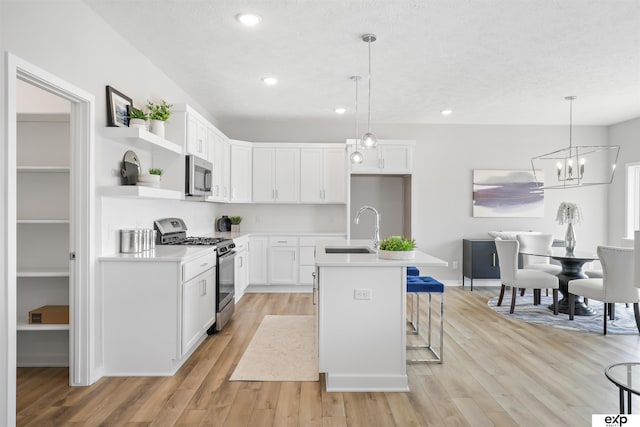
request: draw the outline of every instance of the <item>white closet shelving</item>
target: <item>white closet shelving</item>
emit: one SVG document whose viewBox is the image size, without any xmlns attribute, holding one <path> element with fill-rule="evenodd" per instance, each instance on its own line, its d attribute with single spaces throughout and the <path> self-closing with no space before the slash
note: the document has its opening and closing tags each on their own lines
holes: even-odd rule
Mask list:
<svg viewBox="0 0 640 427">
<path fill-rule="evenodd" d="M 17 213 L 16 217 L 17 237 L 17 319 L 18 345 L 17 366 L 69 366 L 69 324 L 29 324 L 28 312 L 45 305 L 69 305 L 70 274 L 69 265 L 70 227 L 70 181 L 71 177 L 70 158 L 69 114 L 19 114 L 17 126 Z"/>
</svg>

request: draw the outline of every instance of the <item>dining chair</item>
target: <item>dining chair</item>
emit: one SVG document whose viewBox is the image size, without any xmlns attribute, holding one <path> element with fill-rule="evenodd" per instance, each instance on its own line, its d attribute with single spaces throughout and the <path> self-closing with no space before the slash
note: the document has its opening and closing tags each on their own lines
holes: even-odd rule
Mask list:
<svg viewBox="0 0 640 427">
<path fill-rule="evenodd" d="M 500 294 L 497 305 L 501 306 L 506 286 L 512 287 L 512 296 L 510 309 L 510 313 L 514 313 L 517 292 L 517 288 L 530 288 L 539 293 L 540 289 L 547 288 L 553 289 L 553 300 L 554 314 L 558 315 L 558 297 L 559 281 L 557 277 L 543 271 L 532 269 L 521 269 L 517 268 L 518 262 L 519 244 L 518 240 L 503 240 L 496 237 L 495 244 L 498 255 L 499 263 L 501 286 Z"/>
<path fill-rule="evenodd" d="M 552 246 L 554 238 L 552 234 L 518 234 L 516 237 L 520 245 L 520 252 L 534 253 L 551 255 L 552 251 Z M 550 258 L 545 256 L 528 255 L 524 253 L 522 255 L 524 269 L 533 269 L 556 275 L 561 272 L 561 266 L 550 263 Z"/>
<path fill-rule="evenodd" d="M 568 282 L 569 320 L 574 320 L 575 310 L 574 300 L 576 295 L 600 301 L 604 303 L 603 335 L 607 334 L 607 315 L 613 321 L 616 303 L 633 303 L 636 324 L 640 333 L 640 290 L 634 281 L 634 249 L 601 245 L 597 247 L 597 253 L 602 266 L 603 278 L 576 279 Z"/>
</svg>

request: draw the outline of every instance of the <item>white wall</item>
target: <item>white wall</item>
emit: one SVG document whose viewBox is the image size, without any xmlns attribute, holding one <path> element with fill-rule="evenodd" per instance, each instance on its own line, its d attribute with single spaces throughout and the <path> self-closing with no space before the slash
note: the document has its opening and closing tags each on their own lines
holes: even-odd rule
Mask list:
<svg viewBox="0 0 640 427">
<path fill-rule="evenodd" d="M 609 139 L 612 145 L 621 145 L 614 182 L 611 186 L 608 203 L 610 220 L 608 230 L 610 244 L 615 245 L 621 244 L 620 239 L 625 236 L 626 182 L 626 164 L 631 163 L 640 162 L 640 118 L 617 124 L 609 128 Z"/>
<path fill-rule="evenodd" d="M 598 243 L 607 242 L 607 186 L 599 186 L 560 190 L 547 190 L 545 196 L 545 214 L 543 218 L 472 218 L 472 169 L 531 169 L 530 157 L 568 146 L 568 126 L 430 125 L 408 125 L 374 124 L 373 129 L 379 139 L 416 139 L 413 180 L 413 222 L 412 233 L 421 249 L 450 262 L 461 261 L 462 238 L 488 238 L 487 230 L 537 230 L 551 233 L 557 238 L 564 239 L 565 228 L 554 221 L 558 205 L 563 201 L 578 202 L 584 210 L 585 221 L 576 227 L 577 248 L 594 249 Z M 343 141 L 352 136 L 353 130 L 349 119 L 340 123 L 297 120 L 245 120 L 241 121 L 222 121 L 218 124 L 223 132 L 234 139 L 272 141 L 302 141 L 311 134 L 316 142 L 330 142 Z M 583 145 L 601 145 L 607 143 L 607 127 L 574 126 L 574 142 Z M 441 279 L 460 280 L 460 272 L 449 268 L 431 271 Z"/>
</svg>

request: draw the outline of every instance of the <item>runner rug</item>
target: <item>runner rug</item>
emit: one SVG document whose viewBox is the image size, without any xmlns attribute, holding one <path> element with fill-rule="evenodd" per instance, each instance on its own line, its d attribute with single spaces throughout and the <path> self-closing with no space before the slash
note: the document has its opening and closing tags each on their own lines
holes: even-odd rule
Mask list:
<svg viewBox="0 0 640 427">
<path fill-rule="evenodd" d="M 319 381 L 316 336 L 316 316 L 284 315 L 267 315 L 263 319 L 232 375 L 229 381 Z"/>
</svg>

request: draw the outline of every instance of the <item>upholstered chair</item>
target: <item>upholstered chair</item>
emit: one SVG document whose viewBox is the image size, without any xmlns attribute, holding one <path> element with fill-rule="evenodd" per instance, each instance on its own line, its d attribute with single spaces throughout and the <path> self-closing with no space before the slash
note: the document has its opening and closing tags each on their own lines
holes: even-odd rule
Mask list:
<svg viewBox="0 0 640 427">
<path fill-rule="evenodd" d="M 518 262 L 519 244 L 518 240 L 503 240 L 496 238 L 495 244 L 498 255 L 500 272 L 501 288 L 497 306 L 501 306 L 506 286 L 512 287 L 512 295 L 510 313 L 514 313 L 517 292 L 517 288 L 528 288 L 536 290 L 539 296 L 540 289 L 547 288 L 553 289 L 553 300 L 554 314 L 558 315 L 558 296 L 559 282 L 557 277 L 543 271 L 532 269 L 517 269 Z"/>
<path fill-rule="evenodd" d="M 576 295 L 600 301 L 604 303 L 603 335 L 607 334 L 607 316 L 613 320 L 615 303 L 633 303 L 636 323 L 640 333 L 640 290 L 634 281 L 634 249 L 608 246 L 598 246 L 597 251 L 602 266 L 603 278 L 578 279 L 569 281 L 568 286 L 569 298 L 569 317 L 572 321 L 576 312 L 574 303 Z"/>
<path fill-rule="evenodd" d="M 550 258 L 545 256 L 528 255 L 524 253 L 552 254 L 553 235 L 549 234 L 518 234 L 517 237 L 520 247 L 519 251 L 522 253 L 523 269 L 532 269 L 542 271 L 551 274 L 556 275 L 561 272 L 561 266 L 550 263 Z"/>
</svg>

